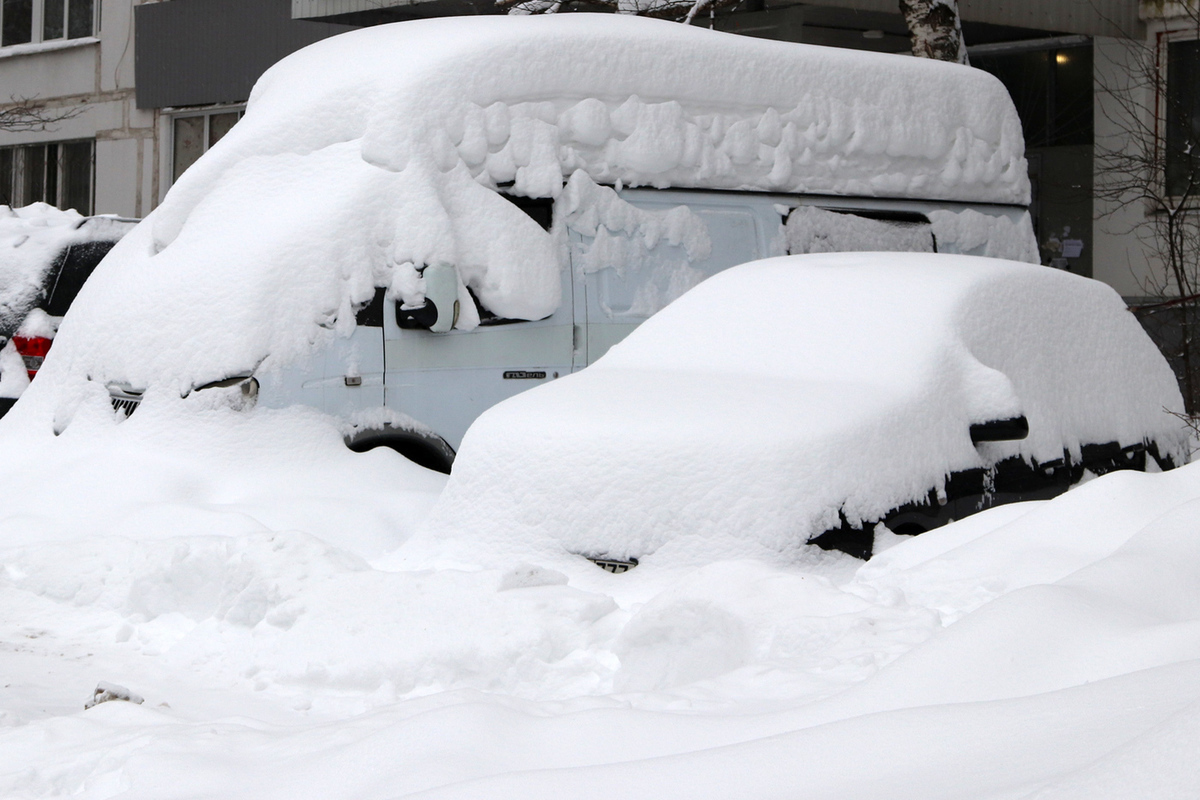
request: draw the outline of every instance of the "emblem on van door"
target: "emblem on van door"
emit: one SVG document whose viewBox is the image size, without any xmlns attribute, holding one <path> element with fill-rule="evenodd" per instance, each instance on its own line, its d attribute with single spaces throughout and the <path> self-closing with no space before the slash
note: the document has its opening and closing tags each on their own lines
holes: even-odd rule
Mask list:
<svg viewBox="0 0 1200 800">
<path fill-rule="evenodd" d="M 504 379 L 545 379 L 547 375 L 545 371 L 506 371 L 502 374 Z"/>
</svg>

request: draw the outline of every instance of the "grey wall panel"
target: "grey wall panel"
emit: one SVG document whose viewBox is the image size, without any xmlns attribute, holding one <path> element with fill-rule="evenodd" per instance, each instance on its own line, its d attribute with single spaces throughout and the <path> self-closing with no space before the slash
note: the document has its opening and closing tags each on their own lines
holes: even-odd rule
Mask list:
<svg viewBox="0 0 1200 800">
<path fill-rule="evenodd" d="M 136 95 L 139 109 L 241 102 L 246 100 L 255 81 L 265 70 L 281 58 L 315 41 L 353 29 L 349 26 L 291 18 L 291 0 L 172 0 L 142 5 L 135 7 Z"/>
</svg>

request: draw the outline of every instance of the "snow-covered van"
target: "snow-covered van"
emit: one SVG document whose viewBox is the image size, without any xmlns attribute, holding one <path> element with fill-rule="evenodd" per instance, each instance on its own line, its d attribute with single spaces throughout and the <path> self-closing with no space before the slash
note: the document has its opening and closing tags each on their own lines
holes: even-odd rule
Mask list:
<svg viewBox="0 0 1200 800">
<path fill-rule="evenodd" d="M 614 15 L 571 14 L 529 18 L 489 17 L 440 19 L 371 27 L 324 40 L 282 60 L 260 79 L 239 124 L 180 178 L 161 206 L 113 250 L 64 326 L 48 369 L 58 376 L 54 427 L 64 429 L 79 405 L 101 395 L 124 415 L 148 403 L 218 393 L 236 405 L 310 405 L 345 419 L 348 443 L 357 450 L 385 444 L 432 468 L 447 470 L 467 427 L 482 411 L 513 395 L 588 366 L 647 318 L 703 279 L 737 264 L 772 255 L 861 249 L 964 253 L 1036 261 L 1037 253 L 1028 212 L 1029 190 L 1020 124 L 1004 86 L 982 71 L 933 61 L 759 40 L 660 21 Z"/>
<path fill-rule="evenodd" d="M 107 216 L 85 217 L 72 210 L 63 211 L 44 203 L 35 203 L 21 208 L 0 205 L 0 381 L 0 417 L 7 412 L 37 373 L 54 339 L 59 322 L 98 263 L 136 221 Z"/>
</svg>

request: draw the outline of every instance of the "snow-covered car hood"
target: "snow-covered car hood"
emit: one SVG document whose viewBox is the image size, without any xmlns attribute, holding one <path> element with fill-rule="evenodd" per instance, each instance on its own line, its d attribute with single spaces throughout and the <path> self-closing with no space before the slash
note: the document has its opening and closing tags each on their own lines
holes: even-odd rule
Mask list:
<svg viewBox="0 0 1200 800">
<path fill-rule="evenodd" d="M 429 530 L 434 537 L 464 532 L 518 549 L 562 548 L 575 553 L 639 558 L 668 547 L 693 548 L 702 560 L 734 552 L 785 555 L 839 520 L 874 520 L 904 503 L 922 500 L 952 472 L 981 467 L 1014 455 L 1046 463 L 1091 443 L 1153 441 L 1179 464 L 1187 457 L 1177 412 L 1183 407 L 1171 370 L 1115 292 L 1106 285 L 1045 267 L 966 256 L 888 253 L 791 256 L 745 264 L 711 278 L 657 314 L 587 370 L 508 400 L 483 414 L 469 430 Z M 1025 440 L 972 445 L 970 425 L 1020 416 L 1026 416 L 1031 431 Z"/>
</svg>

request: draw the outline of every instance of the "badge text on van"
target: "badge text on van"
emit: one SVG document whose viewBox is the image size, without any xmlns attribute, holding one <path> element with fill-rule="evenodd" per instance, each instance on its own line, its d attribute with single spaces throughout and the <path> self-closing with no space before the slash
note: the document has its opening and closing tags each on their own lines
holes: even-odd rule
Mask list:
<svg viewBox="0 0 1200 800">
<path fill-rule="evenodd" d="M 504 379 L 515 379 L 519 380 L 528 379 L 546 379 L 546 371 L 506 371 L 502 374 Z"/>
</svg>

